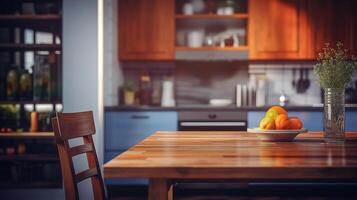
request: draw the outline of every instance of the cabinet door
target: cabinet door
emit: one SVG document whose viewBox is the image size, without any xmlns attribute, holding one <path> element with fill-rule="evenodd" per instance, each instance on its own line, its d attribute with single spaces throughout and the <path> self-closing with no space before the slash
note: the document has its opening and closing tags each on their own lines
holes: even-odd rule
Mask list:
<svg viewBox="0 0 357 200">
<path fill-rule="evenodd" d="M 339 0 L 335 0 L 336 15 L 335 17 L 333 30 L 337 31 L 336 32 L 335 42 L 340 41 L 344 44 L 344 47 L 350 50 L 352 54 L 357 55 L 357 11 L 357 2 L 354 0 L 345 0 L 343 1 Z"/>
<path fill-rule="evenodd" d="M 119 29 L 118 31 L 119 35 L 119 60 L 168 60 L 174 58 L 174 21 L 175 23 L 174 14 L 174 0 L 119 0 L 119 11 L 118 15 Z"/>
<path fill-rule="evenodd" d="M 173 131 L 177 130 L 177 112 L 168 112 L 105 112 L 105 151 L 122 151 L 127 149 L 135 145 L 144 139 L 152 134 L 157 131 Z"/>
<path fill-rule="evenodd" d="M 306 42 L 308 46 L 307 50 L 307 58 L 312 59 L 317 59 L 317 54 L 321 49 L 326 42 L 331 44 L 335 43 L 335 37 L 334 22 L 336 13 L 336 9 L 334 4 L 335 0 L 315 0 L 311 1 L 309 0 L 305 0 L 307 3 L 306 9 L 306 13 L 307 19 L 309 23 L 308 29 L 306 30 L 307 38 Z"/>
<path fill-rule="evenodd" d="M 348 0 L 340 1 L 342 0 L 303 0 L 307 3 L 306 10 L 306 15 L 308 21 L 307 38 L 306 42 L 308 47 L 307 50 L 307 58 L 313 59 L 317 58 L 317 52 L 319 52 L 325 43 L 330 43 L 333 47 L 339 41 L 343 43 L 345 48 L 349 49 L 353 54 L 357 54 L 357 42 L 356 38 L 357 32 L 357 15 L 355 10 L 357 9 L 357 5 L 356 1 Z"/>
<path fill-rule="evenodd" d="M 303 57 L 305 47 L 299 42 L 303 40 L 303 34 L 305 23 L 304 15 L 301 14 L 302 2 L 298 0 L 251 0 L 249 4 L 249 35 L 250 57 L 252 59 L 297 59 Z"/>
</svg>

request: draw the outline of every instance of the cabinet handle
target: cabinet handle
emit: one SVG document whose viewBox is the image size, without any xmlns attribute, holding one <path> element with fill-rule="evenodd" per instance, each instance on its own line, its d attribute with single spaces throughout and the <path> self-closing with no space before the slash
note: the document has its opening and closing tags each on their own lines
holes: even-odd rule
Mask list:
<svg viewBox="0 0 357 200">
<path fill-rule="evenodd" d="M 210 114 L 208 116 L 210 119 L 214 119 L 218 116 L 215 114 Z"/>
<path fill-rule="evenodd" d="M 150 117 L 146 115 L 134 115 L 130 118 L 135 119 L 149 119 Z"/>
</svg>

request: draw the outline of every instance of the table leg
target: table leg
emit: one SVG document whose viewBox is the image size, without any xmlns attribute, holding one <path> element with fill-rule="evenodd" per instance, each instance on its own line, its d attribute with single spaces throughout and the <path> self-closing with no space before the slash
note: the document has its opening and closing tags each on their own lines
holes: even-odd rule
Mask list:
<svg viewBox="0 0 357 200">
<path fill-rule="evenodd" d="M 151 200 L 173 200 L 173 187 L 171 181 L 166 179 L 149 179 L 149 192 L 148 199 Z"/>
</svg>

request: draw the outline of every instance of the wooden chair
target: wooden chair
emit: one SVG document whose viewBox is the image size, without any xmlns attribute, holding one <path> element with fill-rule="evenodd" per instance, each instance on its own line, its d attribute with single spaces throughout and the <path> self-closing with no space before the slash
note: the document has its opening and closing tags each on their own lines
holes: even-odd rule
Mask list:
<svg viewBox="0 0 357 200">
<path fill-rule="evenodd" d="M 64 180 L 65 194 L 67 200 L 79 199 L 77 184 L 86 179 L 91 178 L 94 200 L 100 200 L 105 199 L 105 192 L 104 185 L 92 137 L 96 133 L 92 110 L 87 112 L 69 113 L 57 113 L 56 117 L 52 118 L 52 125 L 54 130 L 61 166 L 62 175 Z M 74 166 L 72 158 L 75 156 L 86 152 L 88 163 L 88 169 L 76 174 L 74 170 Z M 83 144 L 78 146 L 72 147 L 69 146 L 69 140 L 76 138 L 83 138 Z"/>
</svg>

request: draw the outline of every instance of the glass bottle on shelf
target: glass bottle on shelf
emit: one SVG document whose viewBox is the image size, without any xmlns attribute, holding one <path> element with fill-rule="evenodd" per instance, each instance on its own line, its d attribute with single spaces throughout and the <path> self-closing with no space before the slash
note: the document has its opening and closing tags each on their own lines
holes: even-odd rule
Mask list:
<svg viewBox="0 0 357 200">
<path fill-rule="evenodd" d="M 34 81 L 33 79 L 34 85 L 33 93 L 34 97 L 34 100 L 50 100 L 50 66 L 49 62 L 48 55 L 36 55 L 35 58 L 35 63 L 33 73 L 34 71 Z"/>
<path fill-rule="evenodd" d="M 60 74 L 61 76 L 60 69 L 60 55 L 53 52 L 52 51 L 49 55 L 50 73 L 50 96 L 51 100 L 57 101 L 60 100 L 61 94 L 61 79 Z"/>
<path fill-rule="evenodd" d="M 30 73 L 27 70 L 23 70 L 21 73 L 19 80 L 19 96 L 20 100 L 32 100 L 33 87 L 32 84 L 32 77 Z"/>
<path fill-rule="evenodd" d="M 6 80 L 6 94 L 7 100 L 12 101 L 17 100 L 18 98 L 18 69 L 16 65 L 12 65 L 9 69 L 7 73 Z"/>
<path fill-rule="evenodd" d="M 151 96 L 152 92 L 151 77 L 147 74 L 140 76 L 140 104 L 143 105 L 150 105 L 151 103 Z"/>
<path fill-rule="evenodd" d="M 7 69 L 6 65 L 1 65 L 0 68 L 0 100 L 5 100 L 6 98 L 6 89 L 7 91 L 6 84 Z"/>
</svg>

